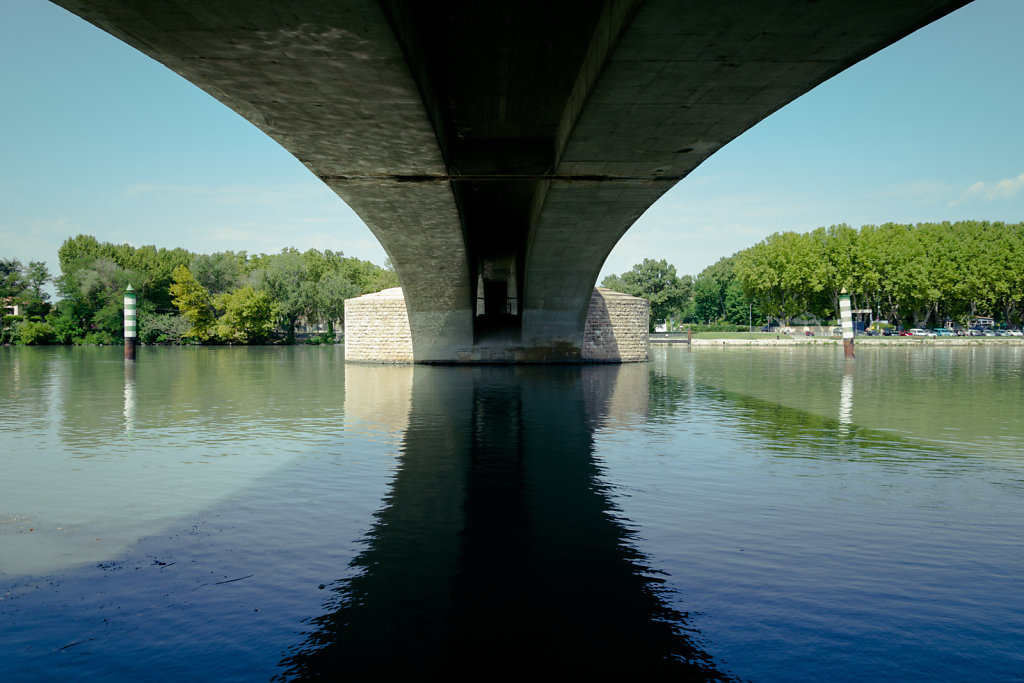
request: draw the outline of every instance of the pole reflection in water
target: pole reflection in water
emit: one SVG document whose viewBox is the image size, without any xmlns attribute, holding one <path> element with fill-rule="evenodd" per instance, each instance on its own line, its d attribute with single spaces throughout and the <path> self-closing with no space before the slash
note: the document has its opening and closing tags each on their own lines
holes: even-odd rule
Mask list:
<svg viewBox="0 0 1024 683">
<path fill-rule="evenodd" d="M 124 367 L 124 404 L 123 408 L 124 424 L 124 430 L 126 435 L 131 436 L 134 426 L 136 407 L 136 386 L 135 367 L 134 363 L 126 363 Z"/>
<path fill-rule="evenodd" d="M 349 676 L 356 680 L 391 680 L 406 676 L 424 678 L 533 672 L 621 674 L 707 681 L 724 678 L 689 638 L 685 615 L 668 606 L 661 582 L 632 543 L 632 534 L 618 518 L 593 453 L 593 432 L 611 401 L 620 367 L 415 367 L 410 411 L 399 466 L 390 491 L 347 574 L 332 585 L 326 613 L 309 621 L 313 628 L 302 645 L 286 655 L 282 679 Z M 361 385 L 359 375 L 380 376 L 379 367 L 346 367 L 347 395 Z"/>
<path fill-rule="evenodd" d="M 854 377 L 854 364 L 848 359 L 844 366 L 844 372 L 841 380 L 840 393 L 840 401 L 838 421 L 840 426 L 840 431 L 847 431 L 852 420 Z"/>
</svg>

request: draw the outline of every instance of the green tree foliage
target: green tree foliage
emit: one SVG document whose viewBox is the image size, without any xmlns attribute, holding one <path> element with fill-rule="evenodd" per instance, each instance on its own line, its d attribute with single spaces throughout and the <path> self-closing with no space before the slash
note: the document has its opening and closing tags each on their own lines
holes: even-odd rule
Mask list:
<svg viewBox="0 0 1024 683">
<path fill-rule="evenodd" d="M 359 287 L 342 272 L 331 272 L 324 275 L 319 281 L 314 301 L 315 309 L 315 319 L 326 322 L 329 334 L 334 335 L 334 321 L 344 321 L 344 301 L 363 294 Z"/>
<path fill-rule="evenodd" d="M 665 260 L 646 259 L 620 276 L 612 274 L 602 281 L 602 286 L 631 295 L 646 298 L 651 302 L 650 318 L 652 331 L 658 322 L 680 316 L 691 296 L 692 279 L 687 276 L 680 278 L 676 273 L 676 268 Z"/>
<path fill-rule="evenodd" d="M 20 315 L 24 320 L 41 321 L 50 310 L 49 293 L 43 288 L 52 280 L 45 263 L 34 261 L 25 266 L 17 259 L 0 259 L 0 301 L 3 301 L 5 306 L 19 306 Z"/>
<path fill-rule="evenodd" d="M 192 257 L 189 268 L 195 278 L 211 295 L 215 296 L 236 289 L 242 284 L 243 276 L 242 267 L 245 261 L 244 253 L 240 255 L 233 252 L 220 252 L 212 254 L 198 254 Z"/>
<path fill-rule="evenodd" d="M 0 259 L 0 297 L 6 299 L 20 294 L 25 288 L 23 269 L 21 263 L 16 259 L 5 259 Z"/>
<path fill-rule="evenodd" d="M 937 327 L 949 318 L 966 325 L 978 315 L 993 316 L 1008 324 L 1019 324 L 1024 306 L 1024 225 L 969 221 L 911 225 L 891 224 L 863 226 L 859 231 L 844 225 L 821 228 L 806 234 L 777 233 L 737 255 L 736 274 L 745 292 L 767 313 L 784 319 L 805 313 L 831 318 L 838 315 L 838 292 L 845 287 L 852 294 L 855 308 L 871 308 L 873 317 L 912 326 Z"/>
<path fill-rule="evenodd" d="M 256 343 L 266 340 L 274 329 L 277 310 L 269 295 L 264 291 L 257 291 L 247 284 L 246 286 L 218 295 L 213 305 L 224 312 L 217 320 L 214 330 L 217 340 L 244 343 Z"/>
<path fill-rule="evenodd" d="M 712 323 L 721 319 L 723 309 L 722 292 L 718 285 L 712 279 L 698 277 L 694 284 L 692 301 L 686 311 L 686 317 L 688 321 L 704 323 Z"/>
<path fill-rule="evenodd" d="M 295 324 L 303 315 L 313 307 L 310 283 L 311 277 L 308 261 L 295 249 L 286 249 L 279 254 L 267 259 L 266 264 L 256 272 L 256 280 L 260 289 L 268 292 L 277 305 L 277 310 L 287 335 L 286 343 L 294 343 Z"/>
<path fill-rule="evenodd" d="M 180 265 L 173 271 L 173 281 L 169 288 L 174 304 L 191 326 L 185 337 L 199 341 L 209 340 L 214 334 L 214 327 L 216 323 L 216 314 L 214 310 L 212 297 L 205 287 L 200 283 L 186 266 Z"/>
<path fill-rule="evenodd" d="M 221 340 L 254 342 L 266 339 L 274 330 L 267 331 L 260 317 L 270 307 L 291 343 L 297 323 L 326 324 L 333 335 L 334 324 L 344 318 L 344 299 L 398 285 L 394 270 L 330 251 L 285 249 L 278 254 L 249 255 L 246 251 L 194 254 L 182 249 L 158 249 L 152 246 L 135 247 L 101 242 L 86 234 L 65 240 L 58 253 L 62 274 L 56 281 L 61 300 L 47 318 L 56 340 L 62 343 L 119 343 L 122 338 L 123 288 L 130 282 L 138 295 L 139 336 L 144 343 Z M 0 276 L 21 291 L 41 292 L 48 277 L 43 264 L 30 264 L 30 268 L 0 262 Z M 11 336 L 15 319 L 5 326 Z"/>
<path fill-rule="evenodd" d="M 808 233 L 780 232 L 732 256 L 723 258 L 701 271 L 688 287 L 687 276 L 678 279 L 687 293 L 681 308 L 683 321 L 694 323 L 760 323 L 765 315 L 784 320 L 806 314 L 825 319 L 838 318 L 838 297 L 844 288 L 852 295 L 854 308 L 871 310 L 873 319 L 886 319 L 905 326 L 936 327 L 951 319 L 967 326 L 976 316 L 991 316 L 1009 325 L 1020 325 L 1024 308 L 1024 224 L 964 221 L 955 223 L 890 224 L 864 226 L 858 230 L 844 224 L 818 228 Z M 603 286 L 652 300 L 652 319 L 672 316 L 664 312 L 664 283 L 671 282 L 668 263 L 647 259 L 628 273 L 606 277 Z"/>
<path fill-rule="evenodd" d="M 258 289 L 268 292 L 276 305 L 281 324 L 286 332 L 286 343 L 293 343 L 296 323 L 303 319 L 312 324 L 326 324 L 330 333 L 334 332 L 334 323 L 343 319 L 345 299 L 398 285 L 394 271 L 360 259 L 344 257 L 340 252 L 309 250 L 301 253 L 294 249 L 285 249 L 280 254 L 272 255 L 261 254 L 251 259 L 247 269 L 249 280 Z"/>
<path fill-rule="evenodd" d="M 107 257 L 91 257 L 87 256 L 68 264 L 61 277 L 57 278 L 57 287 L 60 300 L 54 312 L 48 318 L 56 333 L 58 340 L 63 342 L 114 344 L 123 342 L 123 293 L 129 283 L 137 290 L 144 289 L 145 276 L 123 268 Z"/>
<path fill-rule="evenodd" d="M 49 323 L 27 320 L 16 324 L 17 339 L 17 343 L 28 345 L 49 344 L 55 342 L 55 331 Z"/>
<path fill-rule="evenodd" d="M 153 309 L 163 312 L 170 312 L 172 305 L 169 290 L 175 268 L 179 265 L 188 265 L 192 259 L 192 254 L 184 249 L 158 249 L 153 246 L 134 247 L 127 244 L 118 245 L 97 241 L 93 236 L 79 235 L 65 241 L 58 251 L 58 256 L 62 273 L 67 276 L 99 259 L 111 261 L 124 271 L 133 273 L 132 283 L 140 302 L 147 302 Z"/>
<path fill-rule="evenodd" d="M 141 309 L 138 313 L 138 332 L 139 340 L 145 344 L 161 344 L 166 343 L 179 344 L 186 340 L 189 332 L 193 327 L 184 316 L 176 313 L 169 313 L 161 314 Z"/>
</svg>

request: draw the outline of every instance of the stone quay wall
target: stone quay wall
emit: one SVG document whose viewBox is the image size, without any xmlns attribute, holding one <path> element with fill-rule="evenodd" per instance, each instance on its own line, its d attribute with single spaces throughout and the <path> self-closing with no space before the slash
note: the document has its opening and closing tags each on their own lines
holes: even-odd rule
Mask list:
<svg viewBox="0 0 1024 683">
<path fill-rule="evenodd" d="M 345 304 L 345 356 L 347 361 L 379 363 L 414 363 L 412 340 L 406 308 L 401 288 L 393 288 L 347 300 Z M 600 362 L 645 362 L 648 358 L 649 301 L 603 288 L 594 288 L 585 325 L 582 355 L 583 361 Z"/>
</svg>

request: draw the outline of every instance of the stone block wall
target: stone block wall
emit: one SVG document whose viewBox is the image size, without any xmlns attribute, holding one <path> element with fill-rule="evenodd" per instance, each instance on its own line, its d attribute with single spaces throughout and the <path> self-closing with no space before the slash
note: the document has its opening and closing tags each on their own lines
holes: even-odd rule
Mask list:
<svg viewBox="0 0 1024 683">
<path fill-rule="evenodd" d="M 412 363 L 414 359 L 411 333 L 404 299 L 401 288 L 392 288 L 345 301 L 345 357 L 347 361 L 355 361 L 385 363 Z"/>
<path fill-rule="evenodd" d="M 585 360 L 604 362 L 642 362 L 648 360 L 649 337 L 649 301 L 598 286 L 592 296 L 585 325 L 582 355 Z"/>
<path fill-rule="evenodd" d="M 406 308 L 401 288 L 392 289 L 347 300 L 345 304 L 345 356 L 347 361 L 382 363 L 414 363 L 412 341 Z M 648 359 L 649 337 L 649 301 L 603 288 L 595 288 L 587 315 L 581 354 L 584 361 L 599 362 L 642 362 Z"/>
</svg>

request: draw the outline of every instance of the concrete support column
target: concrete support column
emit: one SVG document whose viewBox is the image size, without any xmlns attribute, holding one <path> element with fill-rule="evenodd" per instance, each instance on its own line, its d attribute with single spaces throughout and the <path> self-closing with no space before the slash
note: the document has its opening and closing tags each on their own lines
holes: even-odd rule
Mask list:
<svg viewBox="0 0 1024 683">
<path fill-rule="evenodd" d="M 839 298 L 841 323 L 844 351 L 845 358 L 854 358 L 854 331 L 851 306 L 851 298 L 844 287 Z"/>
</svg>

